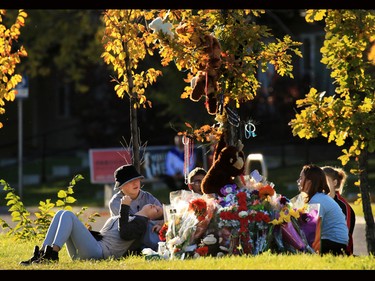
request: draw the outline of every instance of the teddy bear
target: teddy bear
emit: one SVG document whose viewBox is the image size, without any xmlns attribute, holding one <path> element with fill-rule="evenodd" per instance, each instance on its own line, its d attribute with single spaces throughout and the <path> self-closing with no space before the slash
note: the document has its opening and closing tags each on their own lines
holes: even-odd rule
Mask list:
<svg viewBox="0 0 375 281">
<path fill-rule="evenodd" d="M 201 185 L 201 189 L 204 194 L 208 194 L 213 193 L 223 196 L 220 190 L 223 187 L 228 184 L 234 184 L 238 185 L 241 181 L 237 180 L 244 172 L 245 156 L 242 150 L 243 146 L 242 142 L 239 139 L 237 146 L 231 145 L 226 145 L 223 136 L 221 136 L 214 153 L 214 160 L 212 165 L 203 179 Z"/>
<path fill-rule="evenodd" d="M 209 34 L 203 36 L 202 44 L 203 46 L 203 51 L 208 57 L 208 58 L 205 64 L 199 65 L 198 69 L 199 69 L 195 77 L 192 78 L 191 83 L 192 92 L 190 96 L 190 99 L 195 102 L 199 101 L 203 95 L 207 98 L 205 104 L 208 114 L 215 115 L 217 111 L 217 102 L 216 93 L 218 90 L 218 86 L 217 82 L 220 76 L 220 72 L 219 70 L 222 62 L 221 57 L 221 47 L 218 39 L 213 36 Z"/>
<path fill-rule="evenodd" d="M 161 31 L 162 33 L 167 35 L 171 37 L 172 38 L 174 37 L 174 33 L 171 31 L 172 25 L 172 24 L 168 22 L 164 23 L 162 19 L 160 17 L 156 17 L 149 25 L 149 28 L 153 30 L 155 34 L 156 31 L 156 33 Z"/>
</svg>

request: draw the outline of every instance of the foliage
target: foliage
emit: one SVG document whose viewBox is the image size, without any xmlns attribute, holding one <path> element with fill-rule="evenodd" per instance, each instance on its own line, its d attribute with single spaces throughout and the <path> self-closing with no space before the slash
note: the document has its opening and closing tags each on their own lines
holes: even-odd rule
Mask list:
<svg viewBox="0 0 375 281">
<path fill-rule="evenodd" d="M 5 114 L 5 101 L 14 101 L 16 94 L 15 86 L 22 80 L 22 75 L 15 73 L 16 67 L 21 61 L 21 57 L 25 57 L 28 55 L 25 49 L 22 45 L 18 49 L 14 46 L 20 35 L 20 30 L 24 25 L 27 14 L 24 10 L 20 9 L 13 23 L 8 29 L 3 22 L 3 18 L 5 17 L 7 11 L 2 9 L 0 11 L 0 65 L 1 69 L 0 74 L 0 114 Z M 0 129 L 4 126 L 0 121 Z"/>
<path fill-rule="evenodd" d="M 327 96 L 325 92 L 320 92 L 312 87 L 304 99 L 299 100 L 295 103 L 301 110 L 290 123 L 293 135 L 308 139 L 320 136 L 326 137 L 328 142 L 334 141 L 337 146 L 349 145 L 342 150 L 343 155 L 339 157 L 343 165 L 347 164 L 351 158 L 357 158 L 362 150 L 375 151 L 375 105 L 374 101 L 375 67 L 367 59 L 366 54 L 372 45 L 373 35 L 375 31 L 375 12 L 364 10 L 309 10 L 306 15 L 306 21 L 317 21 L 326 18 L 326 37 L 321 52 L 323 56 L 321 62 L 332 70 L 331 76 L 334 80 L 336 87 L 334 96 Z"/>
<path fill-rule="evenodd" d="M 192 97 L 194 80 L 201 74 L 214 77 L 214 91 L 211 96 L 218 104 L 218 109 L 215 115 L 215 120 L 222 124 L 228 122 L 226 111 L 228 106 L 239 108 L 241 104 L 254 99 L 260 86 L 257 76 L 257 71 L 266 71 L 268 63 L 272 64 L 278 74 L 282 76 L 286 75 L 293 78 L 291 61 L 292 57 L 291 53 L 298 56 L 302 56 L 298 48 L 302 43 L 292 41 L 288 35 L 282 39 L 273 39 L 269 29 L 265 26 L 256 24 L 256 20 L 266 11 L 257 10 L 160 10 L 156 19 L 161 20 L 163 25 L 169 26 L 168 30 L 154 29 L 153 40 L 162 58 L 162 65 L 165 66 L 172 62 L 176 65 L 177 69 L 187 73 L 185 81 L 190 84 L 181 95 L 182 99 L 190 98 L 195 101 Z M 214 59 L 207 49 L 207 39 L 210 35 L 217 39 L 220 45 L 220 58 L 215 66 Z M 208 101 L 207 84 L 211 82 L 206 82 L 206 104 Z M 198 129 L 197 136 L 201 136 L 202 130 Z M 210 134 L 215 134 L 217 131 L 206 131 Z M 207 137 L 200 140 L 213 138 Z"/>
<path fill-rule="evenodd" d="M 99 60 L 101 45 L 100 39 L 103 29 L 100 19 L 101 10 L 73 9 L 46 10 L 44 9 L 30 9 L 28 12 L 28 18 L 21 39 L 28 51 L 29 56 L 25 62 L 20 65 L 20 70 L 26 72 L 30 78 L 56 76 L 64 85 L 73 85 L 75 93 L 87 93 L 89 90 L 88 82 L 93 76 L 94 69 L 104 66 L 103 62 Z"/>
<path fill-rule="evenodd" d="M 126 93 L 130 99 L 135 101 L 134 105 L 138 108 L 141 106 L 146 107 L 146 105 L 151 106 L 151 102 L 147 100 L 145 93 L 147 86 L 153 84 L 162 72 L 151 67 L 145 71 L 141 70 L 137 73 L 139 63 L 145 58 L 147 54 L 153 55 L 152 41 L 149 35 L 148 30 L 145 25 L 153 16 L 152 12 L 137 10 L 106 10 L 103 19 L 106 27 L 103 39 L 104 51 L 102 55 L 105 63 L 113 65 L 113 69 L 118 75 L 112 79 L 116 82 L 115 89 L 116 93 L 119 98 L 123 98 Z"/>
<path fill-rule="evenodd" d="M 0 184 L 4 186 L 3 190 L 7 192 L 5 199 L 7 200 L 7 206 L 10 206 L 9 211 L 12 217 L 12 221 L 17 223 L 13 228 L 4 220 L 0 218 L 0 224 L 3 229 L 8 229 L 7 234 L 9 236 L 13 236 L 17 239 L 23 240 L 36 238 L 37 239 L 44 239 L 45 236 L 52 219 L 55 214 L 54 208 L 68 210 L 72 210 L 72 204 L 76 202 L 76 200 L 72 195 L 74 192 L 73 188 L 77 182 L 84 178 L 80 175 L 75 175 L 66 190 L 62 190 L 58 191 L 57 196 L 59 199 L 53 204 L 49 198 L 44 201 L 40 201 L 38 208 L 40 212 L 35 212 L 35 219 L 30 218 L 30 213 L 26 208 L 13 188 L 9 186 L 9 184 L 3 180 L 0 180 Z M 88 218 L 89 222 L 94 222 L 96 217 L 100 214 L 94 213 Z M 79 217 L 88 207 L 83 207 L 75 214 Z M 90 228 L 90 224 L 86 223 L 86 227 Z"/>
<path fill-rule="evenodd" d="M 116 82 L 115 89 L 117 95 L 122 99 L 126 93 L 134 102 L 134 108 L 151 106 L 151 101 L 145 93 L 145 88 L 156 81 L 161 72 L 152 68 L 135 72 L 141 62 L 148 54 L 152 56 L 156 50 L 160 54 L 162 66 L 167 67 L 172 61 L 179 71 L 186 73 L 185 83 L 190 83 L 179 96 L 183 99 L 189 98 L 196 102 L 192 97 L 193 88 L 191 83 L 197 76 L 206 74 L 213 77 L 215 90 L 212 94 L 213 104 L 217 100 L 218 112 L 209 112 L 218 122 L 222 123 L 228 122 L 225 109 L 229 105 L 239 108 L 240 104 L 253 100 L 260 86 L 257 76 L 257 71 L 266 71 L 268 64 L 272 64 L 279 75 L 293 78 L 292 69 L 292 54 L 302 57 L 298 48 L 302 43 L 291 40 L 290 36 L 286 36 L 281 40 L 277 38 L 273 39 L 269 29 L 265 26 L 257 24 L 256 19 L 266 12 L 262 10 L 185 10 L 106 10 L 104 14 L 104 20 L 106 27 L 103 43 L 105 50 L 102 55 L 105 62 L 112 65 L 118 76 L 112 79 Z M 217 137 L 218 130 L 207 130 L 204 125 L 195 131 L 193 136 L 200 141 L 212 140 Z M 220 47 L 216 46 L 215 59 L 210 52 L 210 40 L 218 40 Z M 208 93 L 206 88 L 206 107 Z"/>
<path fill-rule="evenodd" d="M 375 98 L 374 94 L 375 76 L 375 66 L 371 58 L 375 31 L 375 10 L 308 10 L 306 14 L 306 22 L 325 20 L 325 39 L 321 50 L 322 57 L 321 62 L 331 69 L 331 75 L 336 85 L 334 96 L 327 96 L 325 92 L 320 92 L 312 87 L 304 99 L 296 101 L 296 106 L 302 110 L 290 122 L 293 135 L 308 139 L 316 137 L 320 135 L 326 138 L 328 142 L 334 141 L 338 147 L 345 146 L 342 150 L 342 155 L 338 157 L 344 167 L 353 158 L 359 167 L 350 171 L 360 179 L 355 184 L 360 187 L 361 193 L 358 201 L 362 201 L 363 208 L 367 225 L 366 235 L 369 253 L 375 252 L 374 220 L 370 204 L 368 177 L 368 153 L 375 152 Z"/>
</svg>

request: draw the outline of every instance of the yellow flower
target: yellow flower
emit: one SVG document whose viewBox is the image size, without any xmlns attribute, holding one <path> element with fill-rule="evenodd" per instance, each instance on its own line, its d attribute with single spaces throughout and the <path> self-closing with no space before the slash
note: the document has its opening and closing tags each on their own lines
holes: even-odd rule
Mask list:
<svg viewBox="0 0 375 281">
<path fill-rule="evenodd" d="M 287 207 L 289 206 L 285 206 L 280 210 L 279 214 L 279 218 L 277 219 L 272 220 L 270 223 L 274 225 L 278 225 L 283 223 L 285 222 L 287 223 L 291 221 L 291 217 L 293 217 L 297 219 L 300 217 L 300 211 Z"/>
</svg>

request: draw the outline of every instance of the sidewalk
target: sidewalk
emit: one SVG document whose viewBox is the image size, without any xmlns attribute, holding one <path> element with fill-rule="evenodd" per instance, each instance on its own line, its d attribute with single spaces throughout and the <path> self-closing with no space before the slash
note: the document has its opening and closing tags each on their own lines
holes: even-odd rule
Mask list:
<svg viewBox="0 0 375 281">
<path fill-rule="evenodd" d="M 365 232 L 365 221 L 363 217 L 356 216 L 356 223 L 353 236 L 354 250 L 354 254 L 359 256 L 368 255 L 367 245 L 366 241 Z M 89 207 L 80 217 L 83 222 L 87 222 L 88 218 L 91 214 L 96 213 L 100 214 L 100 217 L 96 218 L 95 223 L 91 223 L 93 230 L 100 230 L 109 216 L 109 212 L 108 208 L 102 207 Z M 6 221 L 12 227 L 16 224 L 12 222 L 10 214 L 8 211 L 8 207 L 0 206 L 0 218 Z M 28 210 L 32 215 L 31 217 L 33 218 L 33 214 L 38 211 L 37 207 L 28 208 Z M 76 207 L 72 210 L 76 212 L 82 209 L 80 207 Z M 0 228 L 0 232 L 3 232 L 4 230 Z"/>
</svg>

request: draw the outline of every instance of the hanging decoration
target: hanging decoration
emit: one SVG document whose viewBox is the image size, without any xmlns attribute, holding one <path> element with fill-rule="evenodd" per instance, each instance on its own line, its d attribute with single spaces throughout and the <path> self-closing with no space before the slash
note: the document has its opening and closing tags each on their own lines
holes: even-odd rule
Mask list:
<svg viewBox="0 0 375 281">
<path fill-rule="evenodd" d="M 245 138 L 248 139 L 251 137 L 256 137 L 256 133 L 255 132 L 256 128 L 254 124 L 249 121 L 249 122 L 245 124 Z"/>
<path fill-rule="evenodd" d="M 184 147 L 184 176 L 185 184 L 189 183 L 188 182 L 188 178 L 190 163 L 191 163 L 194 151 L 194 143 L 193 139 L 184 135 L 182 139 Z"/>
</svg>

